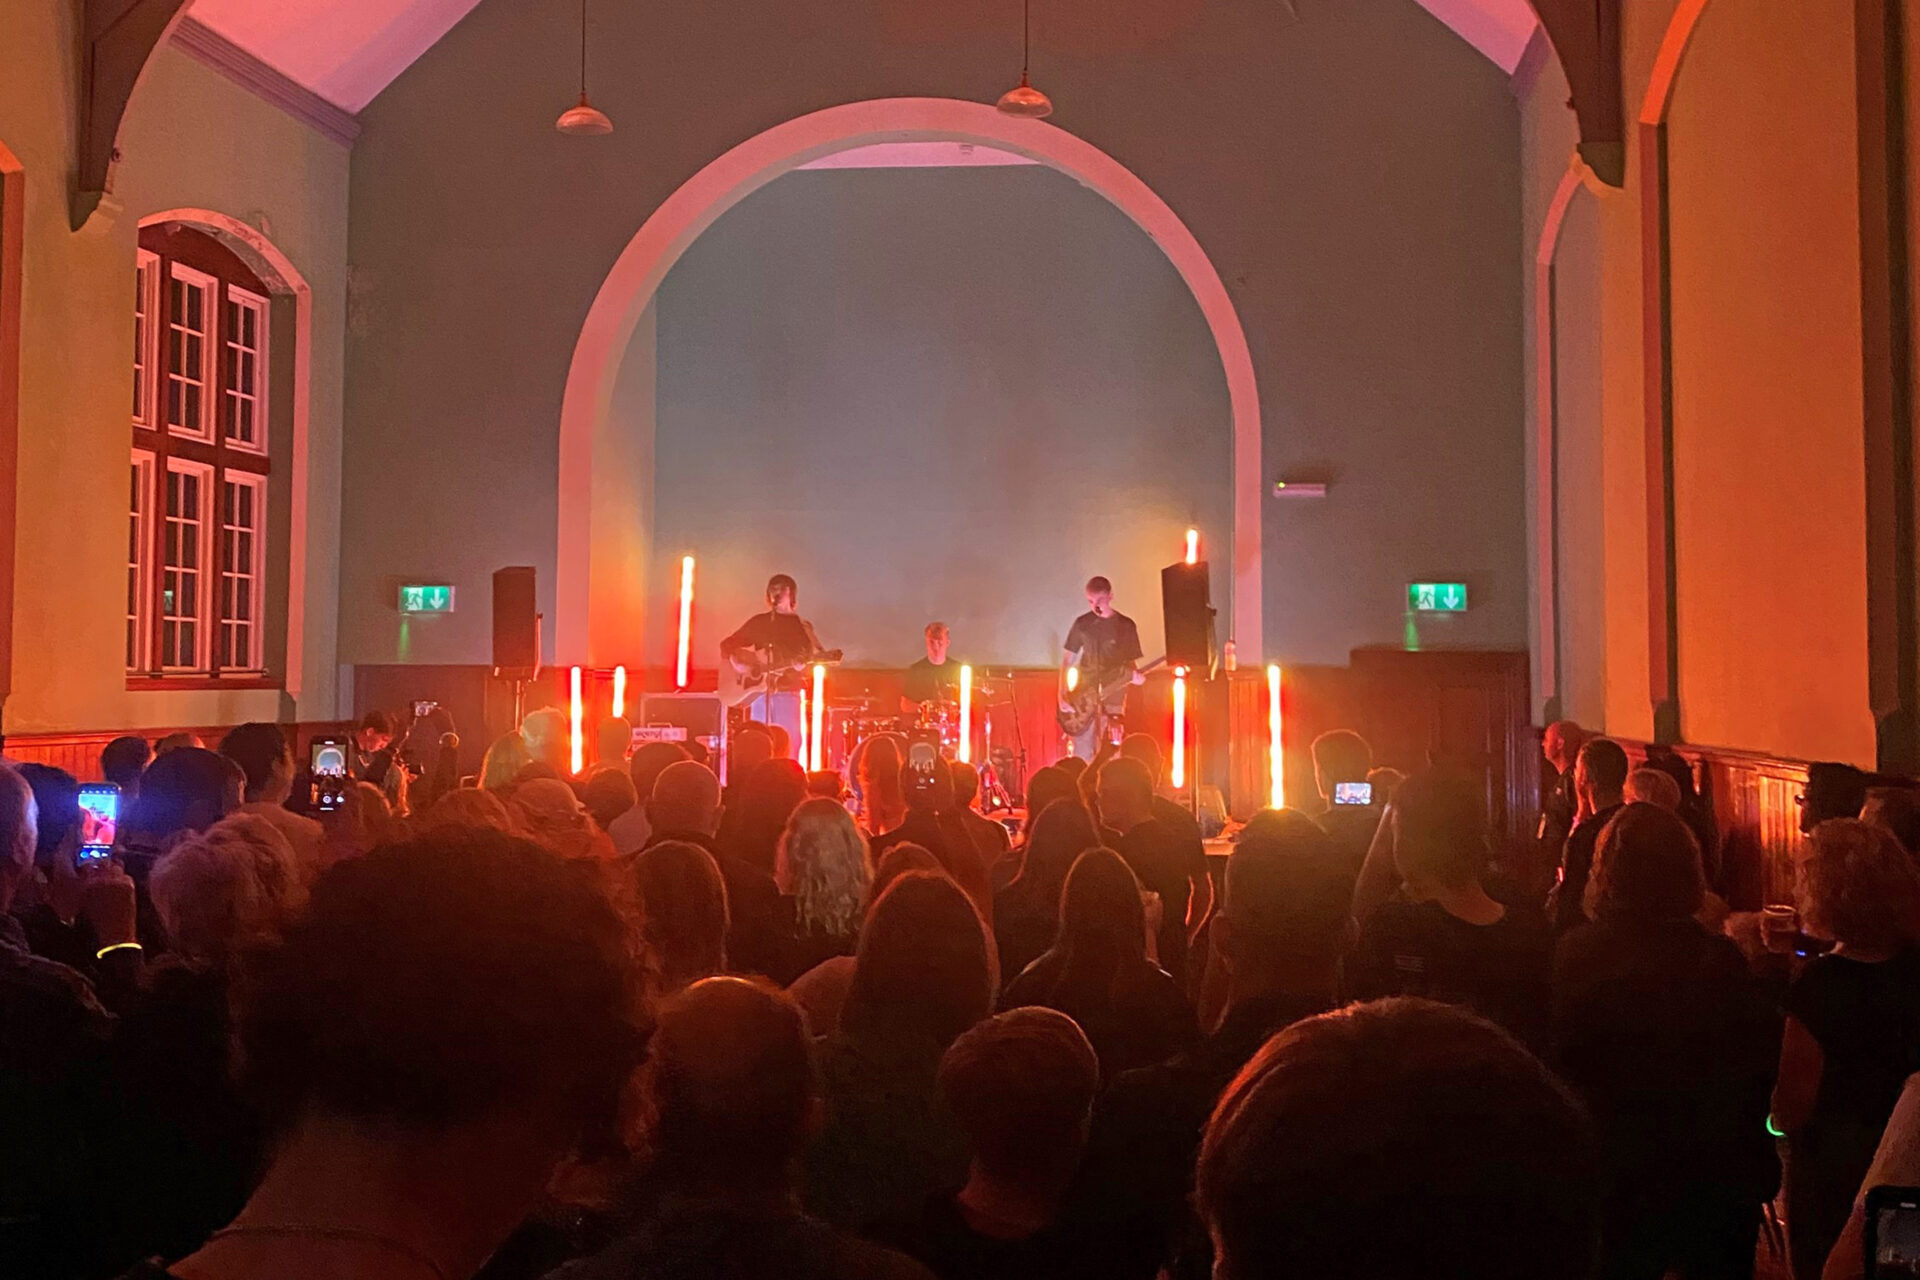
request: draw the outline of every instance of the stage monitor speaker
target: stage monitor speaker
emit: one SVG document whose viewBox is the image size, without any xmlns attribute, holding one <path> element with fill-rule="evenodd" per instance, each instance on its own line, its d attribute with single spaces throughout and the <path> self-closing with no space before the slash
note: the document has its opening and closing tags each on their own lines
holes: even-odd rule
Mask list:
<svg viewBox="0 0 1920 1280">
<path fill-rule="evenodd" d="M 1172 668 L 1185 667 L 1193 674 L 1211 677 L 1216 663 L 1214 624 L 1215 612 L 1211 606 L 1209 565 L 1205 561 L 1194 564 L 1177 563 L 1162 569 L 1162 591 L 1166 662 Z"/>
<path fill-rule="evenodd" d="M 494 572 L 492 591 L 493 619 L 493 664 L 496 669 L 508 671 L 521 670 L 531 672 L 538 668 L 540 642 L 535 569 L 529 566 L 503 568 Z"/>
</svg>

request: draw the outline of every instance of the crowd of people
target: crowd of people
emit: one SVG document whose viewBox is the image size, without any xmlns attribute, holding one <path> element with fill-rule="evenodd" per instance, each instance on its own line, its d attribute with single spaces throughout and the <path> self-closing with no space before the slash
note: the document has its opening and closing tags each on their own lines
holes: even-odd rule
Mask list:
<svg viewBox="0 0 1920 1280">
<path fill-rule="evenodd" d="M 1791 903 L 1740 902 L 1686 762 L 1657 754 L 1637 771 L 1620 745 L 1555 724 L 1544 744 L 1557 773 L 1536 843 L 1495 847 L 1481 778 L 1434 768 L 1401 779 L 1346 731 L 1314 742 L 1320 811 L 1262 811 L 1211 861 L 1196 822 L 1162 791 L 1159 749 L 1144 735 L 1037 771 L 1017 831 L 977 810 L 978 776 L 964 763 L 913 764 L 882 738 L 851 778 L 805 773 L 771 726 L 733 733 L 723 782 L 700 743 L 632 743 L 624 720 L 601 725 L 594 765 L 574 776 L 565 718 L 543 709 L 489 747 L 477 775 L 461 779 L 452 725 L 368 715 L 351 736 L 352 783 L 338 808 L 316 814 L 291 743 L 275 725 L 244 724 L 219 742 L 116 740 L 100 765 L 126 796 L 112 857 L 82 862 L 79 784 L 57 768 L 0 765 L 0 1274 L 63 1280 L 600 1280 L 794 1276 L 834 1280 L 1148 1280 L 1152 1277 L 1748 1278 L 1781 1187 L 1795 1280 L 1862 1276 L 1857 1197 L 1920 1147 L 1920 976 L 1919 808 L 1844 766 L 1815 766 Z M 1368 780 L 1375 804 L 1325 803 Z"/>
</svg>

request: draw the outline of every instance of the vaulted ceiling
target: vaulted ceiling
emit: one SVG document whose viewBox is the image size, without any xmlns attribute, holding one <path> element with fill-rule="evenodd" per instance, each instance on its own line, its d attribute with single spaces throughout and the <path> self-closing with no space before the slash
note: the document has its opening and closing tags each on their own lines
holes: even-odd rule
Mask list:
<svg viewBox="0 0 1920 1280">
<path fill-rule="evenodd" d="M 358 112 L 477 5 L 481 0 L 192 0 L 189 15 L 284 75 L 348 112 Z M 1529 0 L 1417 0 L 1420 4 L 1504 70 L 1513 73 L 1537 25 Z"/>
<path fill-rule="evenodd" d="M 480 0 L 193 0 L 188 14 L 263 62 L 348 112 L 358 112 L 473 9 Z"/>
</svg>

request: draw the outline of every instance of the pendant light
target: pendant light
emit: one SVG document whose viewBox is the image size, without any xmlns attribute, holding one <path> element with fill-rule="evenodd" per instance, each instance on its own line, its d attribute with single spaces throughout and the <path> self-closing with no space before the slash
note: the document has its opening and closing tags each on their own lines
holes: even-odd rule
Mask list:
<svg viewBox="0 0 1920 1280">
<path fill-rule="evenodd" d="M 587 0 L 581 0 L 581 90 L 578 104 L 564 112 L 555 123 L 559 132 L 572 136 L 590 136 L 611 134 L 614 124 L 607 115 L 591 105 L 588 98 L 586 86 L 587 54 Z"/>
<path fill-rule="evenodd" d="M 997 106 L 1000 111 L 1013 116 L 1038 119 L 1049 116 L 1054 108 L 1051 100 L 1042 92 L 1032 86 L 1029 77 L 1030 49 L 1030 20 L 1031 0 L 1023 0 L 1023 62 L 1020 84 L 1006 93 L 998 101 Z"/>
</svg>

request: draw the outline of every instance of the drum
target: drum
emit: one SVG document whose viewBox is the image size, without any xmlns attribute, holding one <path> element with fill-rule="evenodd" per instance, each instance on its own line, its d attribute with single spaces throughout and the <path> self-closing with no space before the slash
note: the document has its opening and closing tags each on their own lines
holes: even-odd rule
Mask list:
<svg viewBox="0 0 1920 1280">
<path fill-rule="evenodd" d="M 945 756 L 952 759 L 959 745 L 960 727 L 958 707 L 955 703 L 937 700 L 922 703 L 911 727 L 928 740 L 937 739 Z"/>
</svg>

